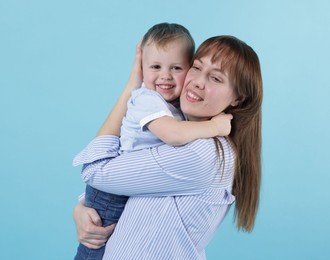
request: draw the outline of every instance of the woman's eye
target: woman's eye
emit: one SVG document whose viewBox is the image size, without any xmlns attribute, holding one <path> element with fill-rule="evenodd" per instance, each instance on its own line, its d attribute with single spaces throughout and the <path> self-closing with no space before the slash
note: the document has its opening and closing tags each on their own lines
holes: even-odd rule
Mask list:
<svg viewBox="0 0 330 260">
<path fill-rule="evenodd" d="M 222 80 L 220 78 L 213 76 L 211 76 L 211 79 L 217 83 L 222 83 Z"/>
<path fill-rule="evenodd" d="M 193 65 L 192 68 L 195 70 L 199 70 L 201 69 L 197 66 Z"/>
</svg>

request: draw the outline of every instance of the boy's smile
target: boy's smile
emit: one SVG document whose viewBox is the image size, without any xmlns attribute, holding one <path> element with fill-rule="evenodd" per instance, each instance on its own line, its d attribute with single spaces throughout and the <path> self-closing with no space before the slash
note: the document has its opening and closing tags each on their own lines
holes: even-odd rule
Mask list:
<svg viewBox="0 0 330 260">
<path fill-rule="evenodd" d="M 152 43 L 146 45 L 143 49 L 142 63 L 143 69 L 143 81 L 147 88 L 154 90 L 163 96 L 164 99 L 169 102 L 177 99 L 180 95 L 186 74 L 189 68 L 189 61 L 186 41 L 182 39 L 179 39 L 168 44 L 163 48 L 159 47 Z"/>
</svg>

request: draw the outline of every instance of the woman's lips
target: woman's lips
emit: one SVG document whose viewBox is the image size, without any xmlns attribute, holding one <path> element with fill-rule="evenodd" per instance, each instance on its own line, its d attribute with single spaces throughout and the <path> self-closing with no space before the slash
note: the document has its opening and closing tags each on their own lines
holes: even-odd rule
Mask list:
<svg viewBox="0 0 330 260">
<path fill-rule="evenodd" d="M 194 102 L 198 101 L 202 101 L 203 99 L 196 93 L 192 91 L 188 90 L 187 89 L 186 98 L 190 101 Z"/>
</svg>

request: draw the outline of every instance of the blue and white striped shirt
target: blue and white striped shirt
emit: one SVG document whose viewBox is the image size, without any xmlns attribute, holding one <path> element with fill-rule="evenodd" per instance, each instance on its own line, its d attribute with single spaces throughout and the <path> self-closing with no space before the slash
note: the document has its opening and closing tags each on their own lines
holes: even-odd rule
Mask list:
<svg viewBox="0 0 330 260">
<path fill-rule="evenodd" d="M 83 180 L 92 186 L 100 190 L 111 193 L 130 196 L 123 213 L 114 232 L 108 241 L 103 259 L 160 259 L 164 260 L 169 259 L 205 259 L 205 247 L 216 231 L 235 199 L 231 193 L 234 174 L 235 156 L 233 148 L 225 138 L 220 138 L 224 151 L 224 156 L 218 157 L 215 144 L 213 139 L 199 139 L 183 146 L 173 147 L 165 144 L 160 146 L 129 153 L 118 156 L 119 146 L 119 138 L 114 136 L 102 136 L 96 138 L 81 152 L 74 158 L 74 165 L 84 164 L 82 175 Z"/>
</svg>

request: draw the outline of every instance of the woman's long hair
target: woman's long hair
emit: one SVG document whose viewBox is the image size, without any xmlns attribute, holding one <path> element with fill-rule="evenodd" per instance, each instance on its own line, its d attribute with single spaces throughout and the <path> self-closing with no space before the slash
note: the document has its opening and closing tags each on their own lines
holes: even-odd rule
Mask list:
<svg viewBox="0 0 330 260">
<path fill-rule="evenodd" d="M 199 59 L 207 56 L 211 56 L 212 62 L 219 65 L 221 70 L 228 72 L 229 80 L 238 98 L 238 105 L 233 107 L 228 107 L 224 112 L 233 114 L 232 129 L 229 137 L 236 151 L 236 161 L 233 188 L 233 192 L 236 198 L 235 215 L 238 228 L 250 232 L 253 228 L 258 208 L 261 178 L 261 116 L 262 92 L 262 79 L 259 60 L 257 55 L 252 48 L 242 41 L 232 36 L 217 36 L 208 39 L 200 45 L 196 53 L 195 58 Z"/>
</svg>

